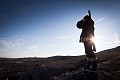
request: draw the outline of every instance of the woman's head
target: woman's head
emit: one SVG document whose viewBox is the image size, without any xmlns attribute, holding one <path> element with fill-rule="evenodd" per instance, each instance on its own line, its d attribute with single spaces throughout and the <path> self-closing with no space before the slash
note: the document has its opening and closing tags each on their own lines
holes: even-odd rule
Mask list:
<svg viewBox="0 0 120 80">
<path fill-rule="evenodd" d="M 90 18 L 90 16 L 86 15 L 86 17 L 85 15 L 83 19 L 85 20 L 89 20 Z"/>
</svg>

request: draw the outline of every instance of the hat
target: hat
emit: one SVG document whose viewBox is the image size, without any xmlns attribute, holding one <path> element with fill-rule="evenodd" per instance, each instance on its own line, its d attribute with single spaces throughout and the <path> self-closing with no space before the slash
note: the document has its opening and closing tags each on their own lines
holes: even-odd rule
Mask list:
<svg viewBox="0 0 120 80">
<path fill-rule="evenodd" d="M 85 15 L 83 19 L 90 19 L 90 16 L 86 15 L 86 17 Z"/>
</svg>

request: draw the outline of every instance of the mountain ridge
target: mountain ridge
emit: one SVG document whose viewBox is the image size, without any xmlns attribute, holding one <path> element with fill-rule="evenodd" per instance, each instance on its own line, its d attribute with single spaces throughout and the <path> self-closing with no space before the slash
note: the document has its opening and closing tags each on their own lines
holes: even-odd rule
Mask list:
<svg viewBox="0 0 120 80">
<path fill-rule="evenodd" d="M 36 58 L 38 57 L 32 58 L 13 58 L 15 59 L 9 58 L 0 58 L 0 80 L 6 80 L 8 77 L 8 80 L 42 80 L 50 80 L 48 79 L 55 80 L 77 80 L 77 79 L 74 77 L 79 75 L 78 80 L 88 80 L 89 79 L 83 77 L 88 77 L 90 80 L 89 76 L 91 75 L 85 73 L 90 73 L 88 72 L 84 73 L 82 70 L 86 63 L 86 56 L 84 55 L 80 56 L 56 56 L 45 58 Z M 98 74 L 98 80 L 120 80 L 120 46 L 118 46 L 118 47 L 106 50 L 96 53 L 96 55 L 98 59 L 98 69 L 97 76 Z M 75 78 L 73 79 L 65 79 L 68 78 L 68 74 L 67 76 L 66 73 L 71 75 L 71 78 Z M 21 77 L 19 76 L 25 76 L 20 79 L 19 78 Z M 44 74 L 43 75 L 43 76 L 40 75 Z M 24 78 L 26 78 L 26 79 L 22 79 Z M 36 79 L 35 78 L 36 75 Z M 96 76 L 92 76 L 94 77 Z"/>
</svg>

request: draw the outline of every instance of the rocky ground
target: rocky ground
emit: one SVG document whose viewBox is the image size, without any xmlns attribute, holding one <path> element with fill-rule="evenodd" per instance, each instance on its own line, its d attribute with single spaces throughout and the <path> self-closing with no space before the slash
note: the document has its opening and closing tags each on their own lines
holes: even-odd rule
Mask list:
<svg viewBox="0 0 120 80">
<path fill-rule="evenodd" d="M 84 70 L 83 67 L 85 66 L 86 62 L 86 56 L 57 56 L 45 58 L 9 58 L 0 58 L 0 80 L 120 80 L 120 47 L 117 47 L 115 48 L 103 51 L 96 53 L 96 54 L 98 58 L 98 71 L 96 72 L 92 72 Z"/>
</svg>

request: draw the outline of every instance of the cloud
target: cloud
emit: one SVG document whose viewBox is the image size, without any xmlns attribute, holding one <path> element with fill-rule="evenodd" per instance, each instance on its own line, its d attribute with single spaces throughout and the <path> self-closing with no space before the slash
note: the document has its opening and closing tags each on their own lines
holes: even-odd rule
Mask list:
<svg viewBox="0 0 120 80">
<path fill-rule="evenodd" d="M 101 21 L 105 19 L 104 17 L 99 19 L 96 21 L 96 23 Z"/>
<path fill-rule="evenodd" d="M 100 22 L 104 20 L 103 24 L 104 23 L 103 25 L 107 25 L 115 22 L 114 20 L 107 20 L 107 19 L 103 17 L 104 18 L 101 18 L 97 20 L 96 19 L 96 23 Z"/>
<path fill-rule="evenodd" d="M 108 22 L 107 22 L 103 25 L 106 25 L 116 22 L 114 21 L 110 21 Z"/>
<path fill-rule="evenodd" d="M 7 49 L 5 50 L 10 49 L 16 46 L 16 45 L 13 41 L 9 40 L 6 38 L 0 38 L 0 49 L 4 50 Z"/>
<path fill-rule="evenodd" d="M 5 51 L 1 51 L 0 49 L 0 57 L 8 57 L 8 54 L 7 53 L 9 52 Z"/>
<path fill-rule="evenodd" d="M 100 43 L 100 45 L 107 45 L 112 44 L 119 43 L 120 41 L 110 41 L 112 42 L 108 42 Z"/>
<path fill-rule="evenodd" d="M 40 49 L 40 47 L 36 45 L 32 45 L 34 46 L 31 46 L 27 48 L 28 52 L 32 53 L 30 52 L 34 53 L 32 52 L 38 52 Z"/>
</svg>

